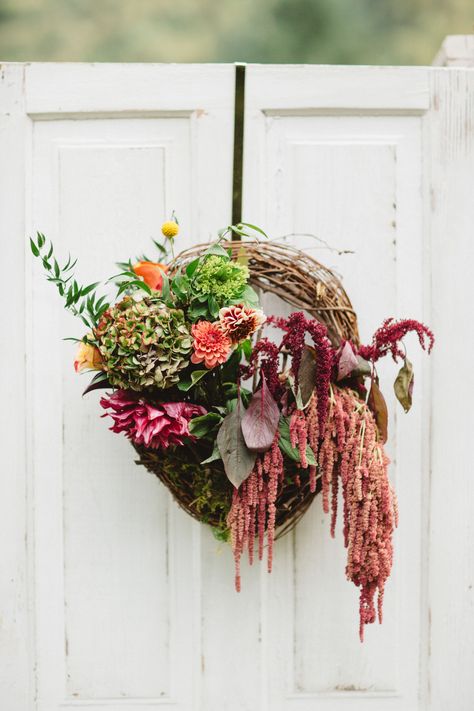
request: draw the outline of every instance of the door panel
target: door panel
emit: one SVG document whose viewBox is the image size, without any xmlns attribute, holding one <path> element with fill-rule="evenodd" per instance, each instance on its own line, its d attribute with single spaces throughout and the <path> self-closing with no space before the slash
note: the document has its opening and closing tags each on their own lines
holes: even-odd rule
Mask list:
<svg viewBox="0 0 474 711">
<path fill-rule="evenodd" d="M 127 441 L 112 434 L 100 417 L 99 392 L 80 399 L 88 379 L 75 376 L 71 368 L 75 346 L 60 341 L 64 334 L 80 337 L 84 329 L 66 313 L 35 263 L 30 290 L 32 405 L 32 460 L 35 508 L 35 604 L 38 664 L 38 708 L 50 710 L 61 707 L 116 708 L 191 708 L 196 691 L 200 642 L 200 527 L 182 512 L 155 478 L 134 464 L 134 453 Z M 148 68 L 135 71 L 135 80 L 155 82 L 155 92 L 141 94 L 139 105 L 127 110 L 127 81 L 113 104 L 107 92 L 115 84 L 117 69 L 100 69 L 99 88 L 93 103 L 95 75 L 91 76 L 92 89 L 65 96 L 59 106 L 55 92 L 47 103 L 36 85 L 44 79 L 33 69 L 30 108 L 34 115 L 31 138 L 31 226 L 51 237 L 59 254 L 78 256 L 78 275 L 86 283 L 117 273 L 115 262 L 153 251 L 152 238 L 159 238 L 161 223 L 176 209 L 182 230 L 176 242 L 180 249 L 208 237 L 208 231 L 228 223 L 230 206 L 231 120 L 231 69 L 202 69 L 199 76 L 204 91 L 199 103 L 192 105 L 194 76 L 181 86 L 182 95 L 161 67 L 155 73 Z M 137 91 L 129 76 L 131 97 Z M 219 106 L 212 103 L 216 89 Z"/>
<path fill-rule="evenodd" d="M 272 238 L 283 238 L 338 272 L 359 316 L 360 337 L 365 344 L 386 316 L 424 318 L 423 269 L 422 113 L 426 104 L 426 90 L 419 72 L 405 72 L 402 95 L 389 70 L 352 69 L 343 76 L 337 68 L 273 68 L 268 73 L 259 67 L 248 69 L 244 219 L 265 226 Z M 391 477 L 398 492 L 401 514 L 400 530 L 395 535 L 395 570 L 387 586 L 383 627 L 367 628 L 363 647 L 358 640 L 358 591 L 345 580 L 345 551 L 342 544 L 342 525 L 339 521 L 335 542 L 329 536 L 329 524 L 318 499 L 295 530 L 277 545 L 275 570 L 266 586 L 268 641 L 268 694 L 274 709 L 338 709 L 343 708 L 416 709 L 419 690 L 418 661 L 422 642 L 419 613 L 423 598 L 421 569 L 423 509 L 421 493 L 426 473 L 422 460 L 423 388 L 417 380 L 416 404 L 405 419 L 396 409 L 392 386 L 397 370 L 391 362 L 379 367 L 381 385 L 389 404 Z M 414 338 L 406 341 L 416 373 L 425 366 Z M 267 311 L 282 306 L 268 298 Z M 409 593 L 403 581 L 410 580 Z"/>
</svg>

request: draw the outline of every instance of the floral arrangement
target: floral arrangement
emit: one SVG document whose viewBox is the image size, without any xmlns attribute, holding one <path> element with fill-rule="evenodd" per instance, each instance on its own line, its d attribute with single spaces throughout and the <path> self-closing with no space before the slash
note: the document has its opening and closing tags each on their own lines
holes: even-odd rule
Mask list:
<svg viewBox="0 0 474 711">
<path fill-rule="evenodd" d="M 274 539 L 285 521 L 295 522 L 320 490 L 324 511 L 330 514 L 330 535 L 335 536 L 339 499 L 342 503 L 343 540 L 347 551 L 346 575 L 360 590 L 360 640 L 366 624 L 382 619 L 383 594 L 393 561 L 392 536 L 398 521 L 396 497 L 388 477 L 388 460 L 383 447 L 387 437 L 387 409 L 378 382 L 376 364 L 385 354 L 404 361 L 395 382 L 395 392 L 406 412 L 412 404 L 413 370 L 402 343 L 407 332 L 417 333 L 421 347 L 430 352 L 435 338 L 427 327 L 416 321 L 387 319 L 366 347 L 347 339 L 333 344 L 324 323 L 297 310 L 287 318 L 264 314 L 252 285 L 245 246 L 236 251 L 228 248 L 228 236 L 268 239 L 261 229 L 244 223 L 221 230 L 216 241 L 183 264 L 172 258 L 179 225 L 174 217 L 162 226 L 162 240 L 154 242 L 162 262 L 143 258 L 119 264 L 120 272 L 106 283 L 114 283 L 118 292 L 113 300 L 98 294 L 99 283 L 80 286 L 74 278 L 75 263 L 69 259 L 61 268 L 44 234 L 31 241 L 32 253 L 41 260 L 49 281 L 55 284 L 68 309 L 80 319 L 88 331 L 80 340 L 74 366 L 77 372 L 96 371 L 85 393 L 101 388 L 110 391 L 99 400 L 114 433 L 123 433 L 132 443 L 142 463 L 159 476 L 186 510 L 212 527 L 217 537 L 231 542 L 235 564 L 235 589 L 241 588 L 240 559 L 246 550 L 250 562 L 266 553 L 268 572 L 272 569 Z"/>
</svg>

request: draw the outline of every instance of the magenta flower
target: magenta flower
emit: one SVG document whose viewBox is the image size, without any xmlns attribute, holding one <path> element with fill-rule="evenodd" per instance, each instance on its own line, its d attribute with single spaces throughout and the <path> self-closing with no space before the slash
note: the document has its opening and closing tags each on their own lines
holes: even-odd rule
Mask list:
<svg viewBox="0 0 474 711">
<path fill-rule="evenodd" d="M 206 414 L 206 410 L 202 406 L 181 402 L 162 403 L 154 406 L 126 390 L 118 390 L 110 396 L 101 398 L 100 404 L 106 410 L 111 410 L 105 414 L 112 417 L 114 424 L 110 429 L 114 432 L 119 433 L 123 432 L 135 444 L 155 449 L 161 448 L 166 449 L 171 445 L 182 445 L 185 437 L 196 439 L 189 433 L 189 421 L 194 417 Z"/>
</svg>

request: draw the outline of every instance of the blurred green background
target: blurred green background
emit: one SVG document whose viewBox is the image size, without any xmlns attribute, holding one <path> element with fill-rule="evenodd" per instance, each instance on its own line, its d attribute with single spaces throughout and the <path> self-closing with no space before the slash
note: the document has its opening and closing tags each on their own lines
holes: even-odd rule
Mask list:
<svg viewBox="0 0 474 711">
<path fill-rule="evenodd" d="M 430 64 L 446 34 L 471 34 L 474 23 L 474 1 L 467 0 L 0 0 L 0 60 L 88 61 L 229 62 L 239 60 L 251 62 L 277 62 L 401 64 Z"/>
</svg>

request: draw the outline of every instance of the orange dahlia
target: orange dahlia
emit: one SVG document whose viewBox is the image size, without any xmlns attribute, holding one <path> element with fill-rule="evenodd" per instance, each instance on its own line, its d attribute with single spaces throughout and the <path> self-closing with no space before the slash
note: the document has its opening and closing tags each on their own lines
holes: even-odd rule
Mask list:
<svg viewBox="0 0 474 711">
<path fill-rule="evenodd" d="M 236 304 L 221 309 L 219 313 L 220 323 L 224 332 L 231 340 L 235 344 L 245 339 L 252 334 L 265 322 L 266 318 L 263 312 L 258 309 L 254 309 L 243 304 Z"/>
<path fill-rule="evenodd" d="M 230 339 L 224 332 L 219 322 L 213 323 L 206 321 L 200 321 L 192 326 L 191 332 L 194 339 L 193 344 L 194 352 L 190 359 L 194 363 L 199 363 L 203 362 L 207 368 L 213 368 L 225 362 L 231 349 L 232 343 Z"/>
</svg>

